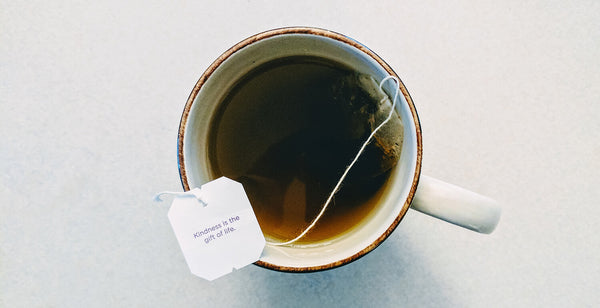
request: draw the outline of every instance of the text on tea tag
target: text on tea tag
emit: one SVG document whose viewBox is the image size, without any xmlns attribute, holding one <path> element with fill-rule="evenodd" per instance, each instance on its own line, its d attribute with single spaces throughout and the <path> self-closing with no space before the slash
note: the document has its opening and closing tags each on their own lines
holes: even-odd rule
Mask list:
<svg viewBox="0 0 600 308">
<path fill-rule="evenodd" d="M 265 245 L 265 239 L 259 225 L 246 194 L 241 184 L 226 177 L 222 177 L 205 184 L 188 192 L 178 193 L 167 192 L 158 194 L 157 198 L 164 193 L 176 195 L 167 214 L 186 261 L 192 273 L 207 280 L 213 280 L 229 273 L 234 269 L 239 269 L 258 260 Z"/>
</svg>

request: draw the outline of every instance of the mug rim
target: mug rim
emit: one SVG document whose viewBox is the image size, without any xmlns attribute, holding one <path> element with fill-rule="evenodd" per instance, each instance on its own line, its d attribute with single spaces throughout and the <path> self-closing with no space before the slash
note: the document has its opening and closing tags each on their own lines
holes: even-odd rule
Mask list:
<svg viewBox="0 0 600 308">
<path fill-rule="evenodd" d="M 254 263 L 259 266 L 274 270 L 288 272 L 314 272 L 338 267 L 352 262 L 367 254 L 381 244 L 393 232 L 405 215 L 414 197 L 421 173 L 422 157 L 422 136 L 420 122 L 415 106 L 409 93 L 401 79 L 385 61 L 370 49 L 352 38 L 333 31 L 312 27 L 285 27 L 265 31 L 251 36 L 239 42 L 219 56 L 205 71 L 198 80 L 188 98 L 180 120 L 178 135 L 178 169 L 183 188 L 186 192 L 191 189 L 188 182 L 185 166 L 183 143 L 187 123 L 192 106 L 201 88 L 222 63 L 239 50 L 259 41 L 276 36 L 290 34 L 304 34 L 320 36 L 336 40 L 355 48 L 373 59 L 386 70 L 389 74 L 398 78 L 400 90 L 405 98 L 411 113 L 415 127 L 416 136 L 416 162 L 412 185 L 402 208 L 395 219 L 379 237 L 368 246 L 350 256 L 324 265 L 303 267 L 293 267 L 274 264 L 259 260 Z"/>
</svg>

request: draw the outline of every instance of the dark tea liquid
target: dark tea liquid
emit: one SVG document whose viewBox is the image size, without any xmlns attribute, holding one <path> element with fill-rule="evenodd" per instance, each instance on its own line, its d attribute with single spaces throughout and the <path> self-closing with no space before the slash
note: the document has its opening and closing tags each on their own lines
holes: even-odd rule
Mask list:
<svg viewBox="0 0 600 308">
<path fill-rule="evenodd" d="M 238 82 L 225 99 L 211 122 L 210 140 L 208 149 L 213 178 L 225 176 L 242 183 L 265 235 L 277 240 L 285 241 L 294 238 L 304 230 L 318 214 L 333 188 L 366 139 L 359 140 L 348 137 L 338 108 L 328 102 L 332 99 L 330 87 L 353 70 L 328 60 L 309 57 L 294 57 L 269 62 L 250 72 Z M 322 241 L 344 233 L 364 219 L 375 208 L 390 172 L 374 177 L 351 172 L 316 226 L 297 243 Z"/>
</svg>

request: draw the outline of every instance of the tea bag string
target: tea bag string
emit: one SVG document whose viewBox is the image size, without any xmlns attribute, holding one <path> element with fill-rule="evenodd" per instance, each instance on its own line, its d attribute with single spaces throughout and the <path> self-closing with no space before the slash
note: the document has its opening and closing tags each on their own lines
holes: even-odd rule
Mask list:
<svg viewBox="0 0 600 308">
<path fill-rule="evenodd" d="M 324 213 L 337 192 L 340 188 L 343 182 L 350 170 L 354 165 L 365 149 L 367 145 L 371 142 L 374 136 L 377 132 L 380 129 L 390 120 L 394 113 L 397 100 L 400 88 L 400 81 L 394 76 L 391 75 L 384 78 L 379 84 L 379 88 L 383 91 L 383 84 L 388 80 L 392 79 L 396 82 L 396 86 L 391 109 L 386 119 L 378 126 L 374 129 L 363 144 L 353 160 L 346 169 L 340 178 L 324 204 L 321 210 L 308 227 L 296 237 L 286 242 L 273 242 L 267 241 L 267 244 L 273 246 L 283 246 L 291 244 L 297 241 L 306 235 L 317 223 Z M 381 101 L 382 103 L 385 99 L 384 97 Z"/>
<path fill-rule="evenodd" d="M 163 191 L 156 194 L 153 198 L 155 202 L 159 202 L 163 201 L 161 197 L 164 195 L 171 195 L 177 197 L 192 197 L 197 199 L 203 206 L 207 206 L 208 204 L 204 198 L 203 199 L 202 193 L 203 193 L 200 188 L 197 188 L 187 191 L 180 192 L 176 191 Z"/>
</svg>

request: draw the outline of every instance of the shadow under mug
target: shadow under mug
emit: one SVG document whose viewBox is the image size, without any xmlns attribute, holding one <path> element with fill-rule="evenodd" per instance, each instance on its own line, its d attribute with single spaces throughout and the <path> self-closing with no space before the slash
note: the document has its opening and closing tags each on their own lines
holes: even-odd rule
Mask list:
<svg viewBox="0 0 600 308">
<path fill-rule="evenodd" d="M 266 246 L 257 265 L 276 270 L 295 272 L 306 272 L 333 268 L 356 260 L 381 244 L 392 232 L 410 208 L 472 230 L 484 233 L 491 233 L 499 221 L 501 209 L 494 200 L 441 181 L 421 175 L 422 145 L 420 123 L 412 100 L 404 85 L 400 82 L 400 96 L 395 108 L 404 126 L 404 140 L 399 161 L 393 170 L 388 184 L 374 212 L 342 236 L 327 244 L 283 246 Z M 219 106 L 230 90 L 246 73 L 263 64 L 276 59 L 293 56 L 313 56 L 335 61 L 381 80 L 389 75 L 398 77 L 388 64 L 368 48 L 349 37 L 323 29 L 304 27 L 293 27 L 272 30 L 257 34 L 240 42 L 221 55 L 202 75 L 192 91 L 182 114 L 178 137 L 178 153 L 180 177 L 186 191 L 212 180 L 207 148 L 211 121 Z M 396 85 L 390 81 L 383 88 L 389 94 L 393 94 Z"/>
</svg>

